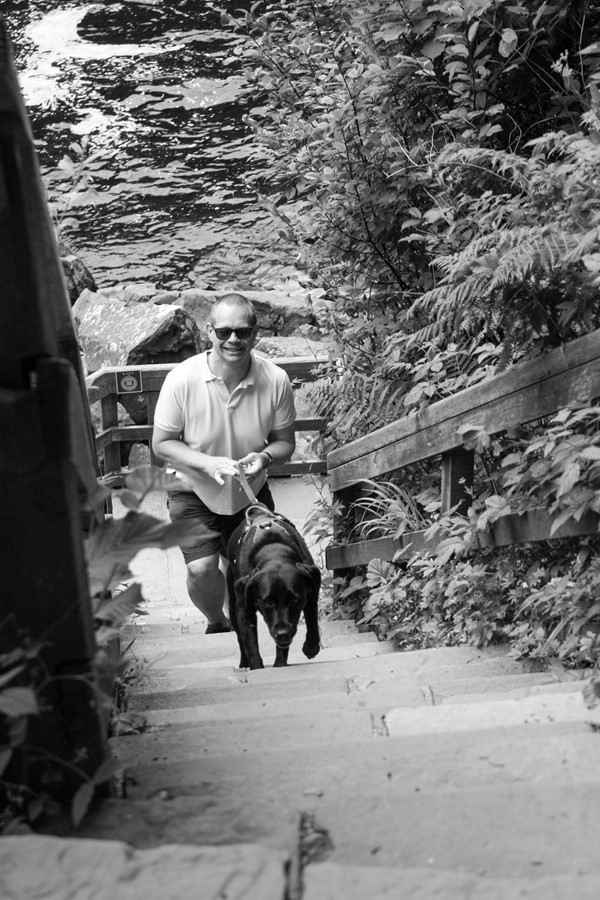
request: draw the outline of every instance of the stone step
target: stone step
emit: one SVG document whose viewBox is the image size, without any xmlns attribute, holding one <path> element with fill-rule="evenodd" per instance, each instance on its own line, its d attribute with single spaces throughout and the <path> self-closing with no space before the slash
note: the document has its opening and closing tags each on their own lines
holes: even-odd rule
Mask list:
<svg viewBox="0 0 600 900">
<path fill-rule="evenodd" d="M 288 713 L 230 718 L 225 714 L 220 718 L 190 718 L 190 711 L 169 709 L 149 715 L 148 722 L 152 727 L 135 738 L 136 752 L 142 753 L 147 746 L 151 752 L 174 761 L 204 754 L 245 753 L 261 748 L 294 749 L 300 750 L 317 745 L 366 741 L 383 736 L 397 737 L 472 732 L 480 734 L 485 730 L 570 723 L 589 724 L 600 729 L 600 709 L 587 710 L 580 691 L 575 692 L 549 693 L 498 700 L 486 700 L 479 703 L 451 703 L 435 706 L 385 708 L 380 713 L 367 708 L 336 710 L 329 708 L 321 711 L 317 705 L 301 714 L 295 709 L 293 716 Z"/>
<path fill-rule="evenodd" d="M 590 710 L 585 707 L 581 690 L 574 692 L 540 693 L 536 696 L 507 697 L 490 699 L 484 694 L 479 701 L 460 702 L 455 698 L 454 702 L 419 709 L 397 708 L 388 711 L 384 716 L 386 728 L 390 736 L 399 736 L 428 733 L 447 734 L 453 732 L 480 731 L 484 728 L 508 728 L 518 725 L 533 725 L 557 722 L 585 722 L 600 730 L 600 707 Z"/>
<path fill-rule="evenodd" d="M 156 649 L 165 652 L 177 652 L 184 641 L 198 649 L 198 656 L 203 657 L 205 652 L 212 654 L 216 649 L 222 654 L 237 652 L 238 642 L 234 633 L 205 636 L 206 620 L 193 628 L 188 629 L 158 624 L 150 625 L 137 632 L 122 630 L 121 645 L 135 647 L 137 652 L 151 652 Z M 325 648 L 363 643 L 384 644 L 389 643 L 380 641 L 374 633 L 342 630 L 332 632 L 321 630 L 321 647 Z M 264 626 L 258 632 L 260 646 L 264 652 L 274 652 L 273 640 Z M 306 631 L 302 625 L 298 630 L 292 647 L 300 646 L 305 639 Z"/>
<path fill-rule="evenodd" d="M 522 665 L 506 655 L 485 650 L 472 650 L 466 654 L 460 647 L 403 654 L 390 651 L 372 654 L 384 645 L 377 643 L 325 650 L 314 660 L 308 661 L 296 650 L 290 654 L 291 666 L 250 671 L 236 669 L 237 658 L 209 660 L 164 668 L 170 657 L 158 658 L 149 663 L 142 654 L 140 679 L 132 693 L 130 704 L 132 709 L 180 707 L 250 700 L 305 697 L 327 694 L 346 694 L 352 689 L 361 690 L 373 684 L 399 690 L 407 687 L 429 690 L 431 682 L 491 679 L 523 674 Z"/>
<path fill-rule="evenodd" d="M 250 839 L 291 852 L 296 838 L 291 814 L 310 813 L 333 841 L 332 860 L 343 864 L 425 866 L 432 860 L 436 866 L 456 871 L 485 869 L 493 877 L 526 876 L 534 864 L 547 874 L 561 872 L 566 862 L 584 872 L 598 872 L 597 837 L 600 820 L 600 758 L 597 735 L 586 725 L 571 722 L 486 729 L 481 732 L 418 735 L 399 738 L 376 737 L 354 743 L 335 742 L 300 748 L 255 747 L 246 752 L 217 752 L 180 743 L 176 760 L 173 748 L 134 738 L 120 739 L 116 752 L 131 773 L 127 801 L 107 801 L 87 821 L 82 836 L 119 838 L 141 847 L 160 841 L 184 839 L 192 843 L 236 843 Z"/>
<path fill-rule="evenodd" d="M 177 612 L 181 607 L 174 608 L 170 607 L 164 609 L 159 616 L 154 609 L 148 616 L 134 617 L 131 621 L 123 625 L 121 630 L 127 641 L 134 637 L 141 639 L 149 635 L 154 637 L 167 636 L 175 637 L 188 634 L 204 634 L 207 622 L 203 615 L 192 607 L 189 601 L 185 613 Z M 335 620 L 328 620 L 322 619 L 319 623 L 321 634 L 327 640 L 338 636 L 357 635 L 366 636 L 373 640 L 378 640 L 374 632 L 360 632 L 352 620 L 345 619 Z M 267 635 L 266 626 L 259 619 L 259 625 Z M 299 627 L 304 628 L 303 621 Z"/>
<path fill-rule="evenodd" d="M 137 850 L 126 844 L 115 840 L 90 840 L 28 835 L 3 836 L 0 858 L 0 895 L 8 900 L 38 900 L 42 898 L 93 898 L 97 900 L 189 900 L 200 897 L 205 900 L 284 900 L 286 893 L 286 874 L 287 856 L 258 844 L 201 847 L 169 844 L 146 850 Z"/>
<path fill-rule="evenodd" d="M 419 868 L 342 866 L 327 862 L 310 865 L 303 872 L 303 900 L 376 900 L 392 900 L 396 898 L 409 898 L 413 900 L 464 900 L 468 898 L 480 898 L 486 900 L 573 900 L 596 900 L 600 895 L 600 875 L 587 874 L 574 870 L 550 876 L 538 871 L 541 867 L 532 860 L 531 873 L 520 878 L 489 878 L 482 872 L 454 872 L 432 866 Z"/>
<path fill-rule="evenodd" d="M 542 673 L 483 679 L 472 682 L 461 679 L 455 682 L 446 679 L 438 684 L 423 686 L 413 685 L 399 686 L 366 681 L 363 685 L 353 679 L 348 680 L 346 693 L 312 695 L 294 698 L 294 716 L 309 715 L 313 717 L 346 711 L 366 710 L 380 718 L 394 708 L 401 706 L 412 708 L 444 703 L 466 703 L 530 697 L 545 693 L 573 693 L 582 691 L 586 682 L 571 680 L 549 683 Z M 290 705 L 289 697 L 274 697 L 249 698 L 236 701 L 227 699 L 206 704 L 199 691 L 195 693 L 180 691 L 166 696 L 167 708 L 150 708 L 150 697 L 146 708 L 137 698 L 136 709 L 142 709 L 148 727 L 163 727 L 167 725 L 184 725 L 202 722 L 245 719 L 255 720 L 278 717 L 288 720 Z M 485 694 L 478 693 L 484 687 L 489 687 Z M 475 692 L 472 699 L 468 690 Z M 186 700 L 194 705 L 185 705 Z"/>
<path fill-rule="evenodd" d="M 161 663 L 162 667 L 168 666 L 177 667 L 206 664 L 214 660 L 238 667 L 240 655 L 236 636 L 232 633 L 209 635 L 185 635 L 174 637 L 157 637 L 149 636 L 140 641 L 136 637 L 131 649 L 134 655 L 149 664 Z M 321 662 L 342 660 L 398 653 L 394 642 L 373 640 L 369 636 L 365 642 L 359 634 L 352 636 L 356 639 L 347 644 L 343 641 L 338 647 L 334 639 L 331 645 L 323 647 L 313 662 Z M 259 634 L 259 645 L 265 666 L 272 669 L 276 650 L 275 643 L 268 633 Z M 296 664 L 308 662 L 301 649 L 304 641 L 304 632 L 299 632 L 294 639 L 290 651 L 289 661 Z"/>
</svg>

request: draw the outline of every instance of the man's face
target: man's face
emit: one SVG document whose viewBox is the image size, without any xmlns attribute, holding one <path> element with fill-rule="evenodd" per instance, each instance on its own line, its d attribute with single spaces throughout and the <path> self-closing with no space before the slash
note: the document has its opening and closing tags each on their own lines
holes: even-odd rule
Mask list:
<svg viewBox="0 0 600 900">
<path fill-rule="evenodd" d="M 250 358 L 250 353 L 256 341 L 257 327 L 252 325 L 248 317 L 248 313 L 243 307 L 231 306 L 223 304 L 216 308 L 214 324 L 209 323 L 208 328 L 214 354 L 221 360 L 230 364 L 248 362 Z M 231 333 L 221 332 L 221 329 L 225 329 Z"/>
</svg>

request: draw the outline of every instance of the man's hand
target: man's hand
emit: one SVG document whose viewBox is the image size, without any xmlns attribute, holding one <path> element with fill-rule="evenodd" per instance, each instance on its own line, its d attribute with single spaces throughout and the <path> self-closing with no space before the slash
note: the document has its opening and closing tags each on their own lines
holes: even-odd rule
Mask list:
<svg viewBox="0 0 600 900">
<path fill-rule="evenodd" d="M 238 461 L 243 468 L 247 478 L 252 478 L 257 476 L 261 471 L 267 467 L 268 458 L 263 452 L 251 452 Z"/>
<path fill-rule="evenodd" d="M 229 458 L 225 457 L 211 457 L 206 469 L 207 474 L 215 480 L 218 484 L 223 485 L 225 476 L 238 477 L 240 469 L 240 463 Z"/>
</svg>

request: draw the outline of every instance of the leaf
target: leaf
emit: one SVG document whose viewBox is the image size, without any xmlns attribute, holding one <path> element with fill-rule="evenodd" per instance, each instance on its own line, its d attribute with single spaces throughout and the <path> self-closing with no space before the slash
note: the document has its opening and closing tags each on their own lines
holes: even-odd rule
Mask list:
<svg viewBox="0 0 600 900">
<path fill-rule="evenodd" d="M 4 745 L 0 747 L 0 779 L 4 771 L 8 765 L 12 757 L 13 753 L 13 749 Z"/>
<path fill-rule="evenodd" d="M 0 688 L 11 681 L 21 672 L 25 669 L 25 665 L 20 665 L 1 675 L 0 678 Z"/>
<path fill-rule="evenodd" d="M 570 491 L 578 480 L 581 472 L 580 467 L 578 462 L 571 462 L 563 472 L 560 479 L 557 487 L 556 496 L 558 497 L 562 496 Z"/>
<path fill-rule="evenodd" d="M 134 510 L 138 509 L 141 503 L 140 497 L 133 490 L 123 489 L 119 492 L 118 496 L 121 503 L 124 508 Z"/>
<path fill-rule="evenodd" d="M 81 823 L 87 811 L 94 796 L 96 786 L 93 780 L 89 780 L 84 782 L 74 794 L 71 806 L 71 818 L 74 825 L 77 826 Z"/>
<path fill-rule="evenodd" d="M 434 39 L 425 43 L 422 49 L 423 55 L 432 60 L 434 60 L 444 52 L 444 43 Z"/>
<path fill-rule="evenodd" d="M 10 718 L 18 718 L 22 716 L 35 715 L 39 713 L 39 708 L 37 698 L 34 690 L 28 687 L 16 687 L 4 689 L 0 694 L 0 713 Z"/>
<path fill-rule="evenodd" d="M 572 511 L 568 510 L 553 518 L 550 533 L 550 537 L 554 536 L 559 529 L 567 522 L 573 517 Z"/>
<path fill-rule="evenodd" d="M 507 28 L 502 31 L 501 41 L 498 48 L 500 55 L 506 58 L 512 54 L 516 48 L 518 43 L 518 37 L 516 33 L 513 29 Z"/>
<path fill-rule="evenodd" d="M 152 491 L 167 490 L 171 488 L 178 481 L 174 473 L 168 473 L 163 467 L 148 465 L 144 465 L 138 467 L 132 472 L 125 477 L 125 487 L 136 493 L 145 494 Z"/>
<path fill-rule="evenodd" d="M 486 509 L 477 520 L 477 528 L 481 530 L 485 530 L 500 518 L 511 513 L 511 506 L 507 499 L 493 494 L 492 496 L 485 499 Z"/>
<path fill-rule="evenodd" d="M 135 611 L 137 607 L 144 599 L 141 592 L 141 586 L 136 582 L 129 586 L 126 590 L 107 600 L 102 600 L 94 614 L 96 619 L 104 620 L 114 626 L 120 625 Z"/>
<path fill-rule="evenodd" d="M 167 523 L 146 514 L 130 510 L 122 519 L 107 519 L 95 527 L 87 545 L 87 555 L 90 590 L 92 597 L 116 585 L 130 576 L 128 564 L 138 552 L 146 547 L 156 547 L 163 549 L 192 541 L 201 530 L 200 526 L 183 523 Z"/>
<path fill-rule="evenodd" d="M 97 646 L 101 648 L 105 648 L 114 640 L 120 637 L 120 628 L 116 627 L 101 626 L 94 631 Z"/>
<path fill-rule="evenodd" d="M 580 459 L 593 460 L 600 460 L 600 447 L 595 446 L 591 446 L 584 449 L 580 454 Z"/>
<path fill-rule="evenodd" d="M 93 775 L 93 781 L 95 785 L 100 785 L 112 778 L 121 767 L 117 759 L 107 758 L 102 762 L 100 766 Z"/>
<path fill-rule="evenodd" d="M 439 565 L 444 565 L 455 555 L 459 557 L 462 555 L 464 548 L 464 542 L 461 538 L 451 537 L 443 540 L 437 545 L 434 552 L 436 561 Z"/>
</svg>

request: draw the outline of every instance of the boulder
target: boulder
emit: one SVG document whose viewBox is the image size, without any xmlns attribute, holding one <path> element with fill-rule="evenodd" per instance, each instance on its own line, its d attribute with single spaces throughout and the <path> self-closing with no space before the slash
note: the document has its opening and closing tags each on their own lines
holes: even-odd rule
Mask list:
<svg viewBox="0 0 600 900">
<path fill-rule="evenodd" d="M 96 283 L 90 271 L 82 260 L 77 256 L 69 252 L 67 248 L 61 246 L 60 251 L 62 253 L 60 257 L 71 306 L 72 306 L 85 288 L 91 291 L 96 291 Z"/>
<path fill-rule="evenodd" d="M 262 291 L 245 290 L 241 292 L 255 305 L 261 332 L 266 335 L 292 335 L 301 325 L 317 325 L 312 309 L 305 292 L 301 291 L 266 290 Z M 154 303 L 175 302 L 193 317 L 201 332 L 206 333 L 206 325 L 214 302 L 231 291 L 208 291 L 192 288 L 180 292 L 177 301 L 172 300 L 172 291 L 167 294 L 164 301 L 159 294 Z"/>
<path fill-rule="evenodd" d="M 179 362 L 205 349 L 209 344 L 202 336 L 193 318 L 177 305 L 156 305 L 152 303 L 125 303 L 107 296 L 84 290 L 73 307 L 85 366 L 90 373 L 106 366 L 117 366 Z"/>
<path fill-rule="evenodd" d="M 328 359 L 330 354 L 335 351 L 335 344 L 333 340 L 323 336 L 317 341 L 313 335 L 309 337 L 299 334 L 290 336 L 266 337 L 259 337 L 256 346 L 257 352 L 262 355 L 273 358 L 302 357 L 314 357 L 315 361 Z"/>
</svg>

